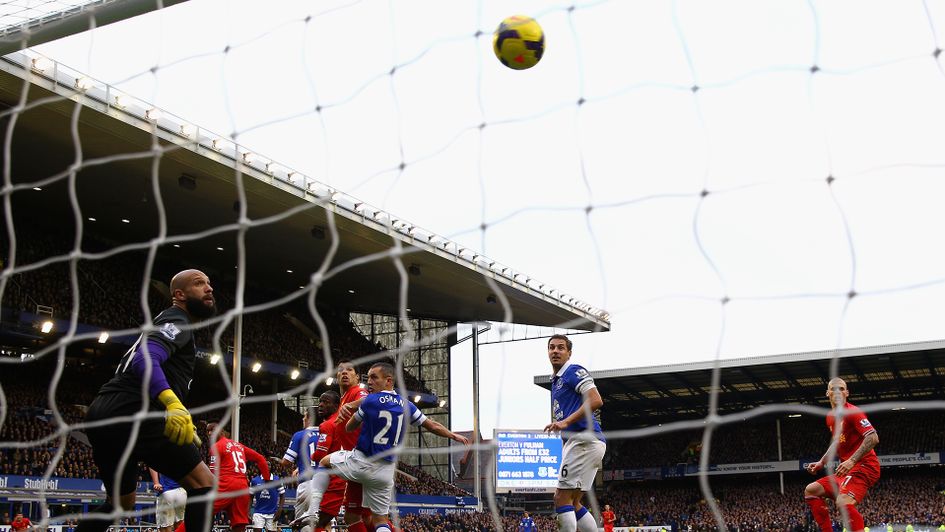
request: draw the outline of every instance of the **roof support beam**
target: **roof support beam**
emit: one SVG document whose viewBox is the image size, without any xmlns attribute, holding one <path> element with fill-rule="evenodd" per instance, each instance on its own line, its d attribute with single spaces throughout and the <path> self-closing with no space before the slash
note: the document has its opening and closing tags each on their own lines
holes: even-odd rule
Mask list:
<svg viewBox="0 0 945 532">
<path fill-rule="evenodd" d="M 782 403 L 786 404 L 797 401 L 802 398 L 797 397 L 797 393 L 803 393 L 803 390 L 796 388 L 773 388 L 766 384 L 765 379 L 759 377 L 756 373 L 752 372 L 749 368 L 746 367 L 741 370 L 747 376 L 757 385 L 759 389 L 757 393 L 770 400 L 771 403 Z M 780 371 L 784 376 L 784 370 Z M 794 385 L 798 386 L 795 380 Z"/>
<path fill-rule="evenodd" d="M 780 372 L 799 395 L 799 399 L 804 402 L 810 402 L 815 398 L 808 394 L 806 388 L 802 386 L 792 374 L 788 372 L 784 366 L 780 364 L 775 364 L 774 367 Z M 817 367 L 818 373 L 820 373 L 820 369 Z M 792 388 L 788 388 L 788 392 L 792 390 Z"/>
<path fill-rule="evenodd" d="M 930 376 L 934 384 L 937 394 L 939 397 L 943 396 L 943 386 L 941 377 L 937 374 L 935 365 L 928 351 L 922 353 L 923 359 L 930 373 Z"/>
<path fill-rule="evenodd" d="M 159 5 L 165 8 L 187 0 L 163 0 L 160 5 L 156 0 L 126 0 L 121 2 L 91 2 L 87 5 L 66 10 L 26 22 L 26 32 L 23 27 L 9 27 L 0 36 L 0 56 L 29 47 L 34 47 L 47 42 L 127 19 L 156 10 Z"/>
<path fill-rule="evenodd" d="M 890 356 L 888 362 L 890 369 L 893 374 L 897 386 L 898 386 L 901 397 L 907 397 L 911 400 L 913 397 L 912 387 L 906 385 L 905 381 L 902 376 L 894 359 L 894 357 Z"/>
<path fill-rule="evenodd" d="M 873 401 L 874 400 L 879 400 L 879 395 L 870 381 L 866 378 L 865 374 L 855 360 L 851 359 L 847 360 L 853 369 L 859 380 L 858 384 L 862 386 Z"/>
<path fill-rule="evenodd" d="M 705 396 L 708 394 L 699 387 L 697 387 L 680 373 L 671 373 L 670 375 L 682 384 L 686 388 L 691 392 L 693 396 Z"/>
</svg>

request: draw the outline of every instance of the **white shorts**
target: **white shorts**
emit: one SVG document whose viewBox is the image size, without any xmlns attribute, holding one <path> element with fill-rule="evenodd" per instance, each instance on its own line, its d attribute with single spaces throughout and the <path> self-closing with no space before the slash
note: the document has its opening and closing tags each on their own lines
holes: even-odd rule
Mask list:
<svg viewBox="0 0 945 532">
<path fill-rule="evenodd" d="M 593 488 L 594 479 L 601 464 L 607 445 L 592 434 L 582 433 L 570 437 L 563 445 L 561 467 L 559 471 L 558 489 L 579 489 L 586 492 Z"/>
<path fill-rule="evenodd" d="M 180 487 L 173 489 L 164 491 L 158 496 L 156 504 L 156 523 L 159 528 L 173 527 L 177 521 L 183 521 L 186 502 L 187 500 L 187 494 L 184 488 Z"/>
<path fill-rule="evenodd" d="M 385 515 L 389 513 L 393 495 L 395 467 L 394 462 L 388 462 L 382 459 L 372 460 L 360 451 L 356 449 L 351 451 L 342 450 L 330 454 L 330 464 L 333 472 L 346 480 L 358 483 L 362 486 L 362 507 L 367 508 L 375 515 Z"/>
<path fill-rule="evenodd" d="M 296 519 L 313 515 L 313 512 L 310 511 L 311 499 L 309 496 L 309 481 L 300 481 L 297 485 L 295 504 L 295 517 Z"/>
<path fill-rule="evenodd" d="M 274 514 L 268 514 L 254 513 L 252 517 L 252 528 L 270 531 L 276 531 L 277 529 L 274 519 Z"/>
</svg>

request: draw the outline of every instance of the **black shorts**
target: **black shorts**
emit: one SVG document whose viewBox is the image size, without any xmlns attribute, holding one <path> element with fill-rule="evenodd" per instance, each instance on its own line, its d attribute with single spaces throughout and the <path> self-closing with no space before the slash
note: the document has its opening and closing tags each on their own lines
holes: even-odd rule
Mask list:
<svg viewBox="0 0 945 532">
<path fill-rule="evenodd" d="M 147 466 L 179 482 L 202 461 L 198 448 L 194 444 L 176 445 L 164 436 L 164 421 L 162 417 L 141 421 L 135 440 L 131 438 L 133 422 L 122 422 L 86 429 L 86 433 L 92 446 L 93 458 L 97 466 L 106 491 L 110 496 L 117 480 L 119 484 L 119 494 L 124 495 L 134 492 L 137 486 L 138 462 L 145 462 Z M 141 409 L 140 397 L 121 393 L 98 395 L 90 405 L 86 417 L 87 422 L 104 420 L 120 416 L 132 416 Z M 123 469 L 118 471 L 119 462 L 129 445 L 132 451 Z"/>
</svg>

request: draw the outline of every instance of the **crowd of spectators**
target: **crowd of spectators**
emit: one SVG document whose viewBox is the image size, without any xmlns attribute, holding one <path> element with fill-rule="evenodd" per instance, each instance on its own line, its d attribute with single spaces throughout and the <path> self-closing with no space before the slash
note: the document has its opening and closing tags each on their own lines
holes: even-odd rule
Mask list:
<svg viewBox="0 0 945 532">
<path fill-rule="evenodd" d="M 789 476 L 783 496 L 774 476 L 712 477 L 711 482 L 713 493 L 728 527 L 736 532 L 770 530 L 810 530 L 811 522 L 802 498 L 803 486 L 813 478 L 797 474 Z M 608 483 L 598 498 L 600 504 L 610 504 L 617 515 L 617 524 L 621 526 L 652 525 L 672 525 L 681 530 L 707 531 L 716 530 L 715 520 L 694 478 L 673 481 L 621 482 Z M 933 489 L 945 476 L 944 468 L 884 468 L 882 479 L 859 508 L 870 527 L 888 523 L 938 526 L 942 517 L 940 511 L 945 500 Z M 54 432 L 56 424 L 45 408 L 47 394 L 22 379 L 3 380 L 10 410 L 0 432 L 2 441 L 37 441 Z M 280 456 L 287 445 L 290 431 L 277 430 L 277 442 L 272 442 L 268 414 L 269 404 L 242 409 L 241 440 L 266 456 Z M 51 441 L 24 449 L 0 449 L 0 471 L 9 474 L 42 475 L 56 452 L 59 440 Z M 441 516 L 404 516 L 401 521 L 406 531 L 493 530 L 490 514 L 467 514 Z M 459 489 L 407 464 L 399 464 L 407 475 L 397 475 L 397 492 L 442 495 L 468 495 Z M 97 478 L 88 447 L 71 436 L 54 476 L 69 478 Z M 63 385 L 64 396 L 82 399 L 81 384 L 74 384 L 75 379 L 64 379 Z M 65 402 L 56 406 L 73 422 L 78 420 L 81 410 Z M 280 406 L 279 414 L 287 423 L 300 426 L 298 415 Z M 534 516 L 540 530 L 555 530 L 551 517 Z M 504 517 L 504 530 L 517 530 L 518 517 Z M 886 427 L 896 426 L 889 418 L 883 421 Z M 941 438 L 941 432 L 932 431 L 931 438 Z M 924 427 L 913 419 L 912 426 Z M 142 468 L 140 479 L 147 479 Z"/>
<path fill-rule="evenodd" d="M 813 524 L 803 498 L 804 486 L 814 478 L 799 473 L 785 482 L 785 493 L 781 495 L 778 481 L 774 476 L 751 477 L 741 476 L 731 479 L 711 479 L 712 492 L 728 528 L 739 531 L 786 530 L 805 530 Z M 600 504 L 610 504 L 617 517 L 618 526 L 649 526 L 668 525 L 698 531 L 716 530 L 716 521 L 695 478 L 677 481 L 651 481 L 643 483 L 610 483 L 600 498 Z M 887 523 L 940 526 L 945 518 L 940 512 L 945 500 L 934 488 L 945 474 L 942 468 L 910 468 L 903 470 L 888 468 L 883 471 L 884 476 L 858 507 L 868 526 L 875 527 Z M 833 520 L 838 523 L 841 518 L 833 507 Z"/>
<path fill-rule="evenodd" d="M 494 519 L 491 513 L 483 513 L 470 512 L 444 515 L 419 514 L 401 516 L 400 521 L 401 528 L 406 532 L 481 532 L 492 531 L 496 530 Z M 539 515 L 531 515 L 538 531 L 545 532 L 559 530 L 553 517 Z M 519 528 L 520 516 L 505 516 L 500 518 L 502 525 L 502 530 L 510 532 L 517 532 Z"/>
<path fill-rule="evenodd" d="M 606 469 L 625 469 L 675 465 L 679 463 L 698 463 L 702 449 L 702 430 L 688 430 L 658 434 L 644 438 L 624 439 L 610 438 L 604 464 Z M 878 454 L 908 454 L 920 452 L 934 452 L 942 449 L 943 443 L 939 435 L 945 433 L 945 411 L 906 411 L 897 411 L 870 413 L 869 417 L 880 436 L 880 442 L 876 450 Z M 709 452 L 709 462 L 713 464 L 779 461 L 777 432 L 773 418 L 721 425 L 713 432 Z M 784 460 L 817 459 L 826 451 L 830 436 L 822 417 L 805 416 L 798 418 L 781 418 L 781 455 Z"/>
<path fill-rule="evenodd" d="M 0 472 L 17 475 L 42 476 L 55 456 L 61 441 L 60 437 L 51 438 L 59 427 L 49 406 L 46 390 L 33 381 L 22 377 L 23 370 L 15 367 L 8 367 L 3 370 L 12 378 L 3 381 L 8 409 L 6 418 L 0 429 L 0 441 L 39 442 L 27 448 L 0 448 Z M 99 472 L 92 461 L 90 448 L 70 436 L 65 436 L 66 448 L 52 475 L 64 478 L 96 478 Z M 63 396 L 57 396 L 57 408 L 65 424 L 72 425 L 82 420 L 84 414 L 80 407 L 63 399 L 76 396 L 80 386 L 74 379 L 62 380 Z"/>
<path fill-rule="evenodd" d="M 471 494 L 464 490 L 454 485 L 439 479 L 431 475 L 420 468 L 403 462 L 398 462 L 398 468 L 407 475 L 396 475 L 395 480 L 398 493 L 413 494 L 436 495 L 451 496 L 470 496 Z"/>
<path fill-rule="evenodd" d="M 240 414 L 240 422 L 239 441 L 266 457 L 282 457 L 289 444 L 292 434 L 301 428 L 301 416 L 280 404 L 278 408 L 278 421 L 277 426 L 291 426 L 291 430 L 276 429 L 276 441 L 272 440 L 270 404 L 241 405 Z M 198 418 L 209 422 L 221 420 L 221 416 L 212 412 L 203 415 Z M 204 448 L 205 458 L 209 456 L 209 449 L 205 443 Z M 209 436 L 204 440 L 209 440 Z"/>
<path fill-rule="evenodd" d="M 79 322 L 110 329 L 136 328 L 142 321 L 140 272 L 144 271 L 145 254 L 141 253 L 125 253 L 97 261 L 83 260 L 78 263 L 76 280 L 79 291 Z M 69 262 L 59 262 L 13 276 L 3 295 L 3 306 L 19 311 L 36 312 L 38 306 L 51 307 L 54 317 L 71 316 L 74 303 Z M 70 253 L 72 244 L 59 236 L 47 233 L 19 234 L 16 261 L 17 265 L 27 265 Z M 149 289 L 146 300 L 152 310 L 161 306 L 161 297 Z M 4 264 L 8 263 L 6 239 L 0 237 Z M 97 251 L 105 247 L 87 238 L 89 251 Z"/>
<path fill-rule="evenodd" d="M 322 340 L 307 307 L 286 305 L 243 315 L 243 356 L 293 365 L 303 361 L 316 370 L 324 367 L 324 340 L 333 359 L 361 357 L 383 349 L 360 334 L 343 312 L 318 307 L 329 331 Z M 0 448 L 0 472 L 17 475 L 41 476 L 56 456 L 62 439 L 46 439 L 59 428 L 50 407 L 44 379 L 37 380 L 31 368 L 4 367 L 3 389 L 9 406 L 0 429 L 0 441 L 39 442 L 24 449 Z M 98 261 L 80 260 L 76 274 L 80 296 L 78 322 L 108 329 L 139 327 L 144 317 L 140 301 L 145 254 L 131 252 Z M 700 492 L 692 486 L 665 482 L 659 485 L 613 483 L 601 497 L 615 508 L 619 524 L 675 524 L 695 530 L 710 530 L 716 525 Z M 795 479 L 784 496 L 768 479 L 749 484 L 718 482 L 715 495 L 728 525 L 735 530 L 792 529 L 810 525 L 800 497 L 805 480 Z M 935 479 L 918 473 L 885 477 L 860 509 L 868 523 L 901 522 L 936 525 L 942 502 L 931 488 Z M 700 458 L 702 431 L 692 430 L 666 433 L 646 438 L 609 440 L 605 469 L 643 468 L 696 462 Z M 39 305 L 51 307 L 54 317 L 70 316 L 73 302 L 69 263 L 53 264 L 12 277 L 3 294 L 2 306 L 17 312 L 36 312 Z M 945 411 L 898 411 L 869 414 L 880 435 L 879 454 L 893 454 L 940 451 L 945 430 Z M 779 460 L 774 418 L 721 425 L 715 430 L 709 452 L 710 463 L 760 462 Z M 299 414 L 279 404 L 279 430 L 272 442 L 270 405 L 243 406 L 240 440 L 266 456 L 281 457 L 293 432 L 301 427 Z M 70 366 L 56 387 L 55 406 L 67 424 L 80 422 L 96 388 L 109 377 L 89 368 Z M 800 418 L 781 418 L 783 459 L 818 458 L 827 447 L 829 436 L 822 417 L 804 416 Z M 491 530 L 493 525 L 488 513 L 442 516 L 411 516 L 403 518 L 410 531 Z M 98 478 L 98 471 L 79 433 L 65 437 L 65 449 L 51 475 L 64 478 Z M 461 495 L 468 493 L 403 462 L 399 467 L 408 475 L 397 475 L 397 490 L 403 493 Z M 53 235 L 29 235 L 29 246 L 18 246 L 17 264 L 30 264 L 71 251 L 72 244 Z M 235 286 L 230 280 L 214 280 L 218 304 L 223 311 L 234 307 Z M 146 300 L 152 314 L 167 306 L 166 296 L 153 287 L 146 291 Z M 209 349 L 214 331 L 208 328 L 196 331 L 198 344 Z M 174 270 L 173 265 L 156 264 L 151 278 L 166 279 Z M 407 372 L 406 387 L 412 391 L 429 391 L 422 381 Z M 233 324 L 220 335 L 223 346 L 233 345 Z M 251 304 L 273 297 L 250 289 Z M 518 518 L 505 518 L 504 528 L 516 531 Z M 536 515 L 540 530 L 553 529 L 553 524 Z M 313 337 L 297 327 L 289 316 L 317 334 Z M 148 480 L 144 465 L 139 465 L 139 480 Z M 90 241 L 85 250 L 103 248 L 103 244 Z M 7 252 L 7 244 L 0 234 L 0 253 Z"/>
<path fill-rule="evenodd" d="M 244 359 L 256 359 L 297 366 L 302 362 L 315 371 L 325 368 L 324 341 L 332 360 L 355 359 L 384 350 L 384 346 L 372 342 L 360 334 L 344 312 L 320 306 L 316 309 L 326 326 L 328 336 L 321 338 L 314 319 L 304 301 L 296 301 L 260 311 L 244 313 L 242 328 L 242 352 Z M 124 253 L 100 260 L 80 260 L 77 266 L 77 283 L 79 295 L 78 323 L 110 330 L 139 328 L 145 318 L 141 303 L 142 272 L 146 271 L 147 255 L 142 251 Z M 39 306 L 51 308 L 53 318 L 61 319 L 72 314 L 73 294 L 69 263 L 52 264 L 12 276 L 3 294 L 2 306 L 13 311 L 14 318 L 23 312 L 36 313 Z M 38 233 L 18 236 L 30 246 L 18 246 L 16 261 L 18 265 L 31 264 L 72 252 L 72 242 L 52 234 Z M 150 278 L 159 280 L 146 290 L 146 300 L 152 316 L 164 309 L 170 302 L 157 286 L 164 284 L 182 266 L 158 262 L 153 265 Z M 212 278 L 216 299 L 221 313 L 234 308 L 236 288 L 234 280 L 226 278 Z M 249 285 L 246 291 L 244 306 L 263 304 L 285 295 L 269 293 L 264 287 Z M 215 348 L 213 339 L 220 324 L 194 331 L 198 346 L 212 352 Z M 235 324 L 231 321 L 220 333 L 219 347 L 222 352 L 234 345 Z M 409 372 L 405 377 L 408 390 L 430 393 L 429 388 Z M 109 247 L 87 236 L 83 246 L 84 251 L 101 251 Z M 0 254 L 8 251 L 5 235 L 0 235 Z M 293 321 L 309 329 L 305 333 Z M 5 265 L 9 257 L 0 256 Z"/>
<path fill-rule="evenodd" d="M 734 478 L 713 478 L 710 483 L 712 494 L 728 529 L 734 532 L 764 532 L 773 530 L 803 532 L 818 531 L 803 501 L 804 486 L 814 477 L 798 474 L 786 480 L 784 495 L 775 476 L 741 476 Z M 597 495 L 598 505 L 610 504 L 615 513 L 617 526 L 666 526 L 676 531 L 719 532 L 718 524 L 695 478 L 668 481 L 626 482 L 609 483 Z M 945 476 L 945 468 L 926 468 L 884 469 L 884 476 L 859 507 L 867 525 L 874 530 L 885 530 L 887 524 L 897 525 L 897 529 L 910 524 L 918 528 L 937 528 L 945 522 L 945 516 L 940 513 L 945 500 L 934 488 Z M 495 527 L 490 513 L 467 513 L 444 515 L 407 515 L 400 517 L 403 529 L 413 532 L 493 531 Z M 558 529 L 553 516 L 531 513 L 539 531 L 553 531 Z M 517 531 L 520 515 L 502 517 L 502 531 Z M 842 520 L 837 509 L 831 505 L 832 518 L 836 524 Z"/>
<path fill-rule="evenodd" d="M 601 504 L 610 504 L 617 517 L 617 526 L 649 526 L 670 525 L 684 529 L 690 527 L 694 530 L 712 530 L 716 525 L 713 515 L 694 479 L 684 483 L 667 483 L 663 486 L 650 483 L 635 485 L 611 484 L 601 498 Z M 799 494 L 803 492 L 802 487 L 794 486 L 783 495 L 768 481 L 746 484 L 743 478 L 738 485 L 722 486 L 714 484 L 713 492 L 727 526 L 734 530 L 791 530 L 806 523 L 803 501 Z"/>
<path fill-rule="evenodd" d="M 0 473 L 29 476 L 42 476 L 55 456 L 60 444 L 60 438 L 48 439 L 59 427 L 52 413 L 47 392 L 36 379 L 36 374 L 52 374 L 52 361 L 41 361 L 28 366 L 12 365 L 4 369 L 3 390 L 8 402 L 8 414 L 0 429 L 0 441 L 15 442 L 38 442 L 26 448 L 0 448 Z M 301 415 L 277 402 L 277 420 L 276 441 L 272 440 L 272 402 L 241 405 L 240 441 L 265 456 L 281 458 L 289 444 L 292 434 L 301 428 Z M 88 382 L 101 383 L 111 377 L 111 368 L 96 369 L 70 362 L 64 369 L 55 394 L 56 406 L 65 423 L 72 426 L 84 419 L 84 409 L 93 399 L 97 385 L 87 386 Z M 92 459 L 91 450 L 84 442 L 82 432 L 70 430 L 66 439 L 66 447 L 51 476 L 63 478 L 98 478 L 98 470 Z M 402 463 L 401 467 L 411 476 L 397 475 L 397 489 L 404 493 L 439 495 L 469 495 L 462 490 L 434 477 L 418 468 Z M 218 409 L 196 415 L 196 421 L 217 421 L 223 417 L 224 410 Z M 141 482 L 150 479 L 144 464 L 138 464 L 138 477 Z M 204 433 L 202 451 L 205 458 L 210 457 L 209 437 Z M 291 471 L 279 471 L 283 477 L 291 476 Z"/>
</svg>

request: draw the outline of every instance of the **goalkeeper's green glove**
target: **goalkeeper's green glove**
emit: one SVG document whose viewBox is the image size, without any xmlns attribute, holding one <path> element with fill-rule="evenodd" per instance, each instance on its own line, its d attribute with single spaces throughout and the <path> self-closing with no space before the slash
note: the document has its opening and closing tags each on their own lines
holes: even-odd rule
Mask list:
<svg viewBox="0 0 945 532">
<path fill-rule="evenodd" d="M 159 394 L 157 398 L 166 407 L 165 420 L 165 426 L 164 435 L 177 445 L 191 444 L 195 438 L 195 428 L 192 421 L 191 415 L 171 389 L 166 389 Z"/>
</svg>

